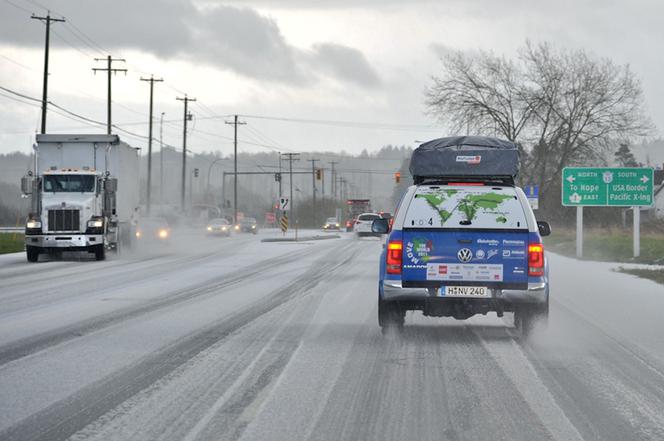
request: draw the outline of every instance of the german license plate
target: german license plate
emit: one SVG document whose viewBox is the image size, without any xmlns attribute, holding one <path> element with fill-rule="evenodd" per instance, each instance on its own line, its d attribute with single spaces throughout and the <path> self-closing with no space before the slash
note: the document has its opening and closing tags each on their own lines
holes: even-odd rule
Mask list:
<svg viewBox="0 0 664 441">
<path fill-rule="evenodd" d="M 487 287 L 481 286 L 444 286 L 440 288 L 440 295 L 443 297 L 458 297 L 477 298 L 481 298 L 490 297 L 490 291 Z"/>
</svg>

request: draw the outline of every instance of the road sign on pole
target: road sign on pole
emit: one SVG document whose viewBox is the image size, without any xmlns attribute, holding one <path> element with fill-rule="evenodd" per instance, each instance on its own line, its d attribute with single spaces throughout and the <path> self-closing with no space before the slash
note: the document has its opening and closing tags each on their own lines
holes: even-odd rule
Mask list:
<svg viewBox="0 0 664 441">
<path fill-rule="evenodd" d="M 577 229 L 576 233 L 577 251 L 577 257 L 582 257 L 583 249 L 583 206 L 590 206 L 619 207 L 624 206 L 633 206 L 633 221 L 634 257 L 638 257 L 640 253 L 640 206 L 652 206 L 654 199 L 653 168 L 592 168 L 564 168 L 562 175 L 562 206 L 577 206 Z"/>
<path fill-rule="evenodd" d="M 567 206 L 651 206 L 653 202 L 653 168 L 564 168 L 562 178 L 562 205 Z"/>
<path fill-rule="evenodd" d="M 539 192 L 539 185 L 527 185 L 522 188 L 533 210 L 538 210 Z"/>
<path fill-rule="evenodd" d="M 286 214 L 285 214 L 281 217 L 280 222 L 280 227 L 283 233 L 285 234 L 288 229 L 288 225 L 289 223 L 288 218 Z"/>
<path fill-rule="evenodd" d="M 282 211 L 290 211 L 290 199 L 287 197 L 281 197 L 279 201 L 279 209 Z"/>
</svg>

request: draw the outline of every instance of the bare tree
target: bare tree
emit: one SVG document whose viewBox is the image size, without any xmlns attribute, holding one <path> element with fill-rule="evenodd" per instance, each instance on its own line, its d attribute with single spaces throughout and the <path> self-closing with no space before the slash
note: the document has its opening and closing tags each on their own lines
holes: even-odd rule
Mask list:
<svg viewBox="0 0 664 441">
<path fill-rule="evenodd" d="M 527 41 L 514 61 L 486 52 L 471 53 L 461 52 L 451 53 L 443 59 L 442 75 L 432 77 L 433 84 L 425 91 L 425 103 L 429 113 L 451 126 L 453 132 L 500 136 L 518 143 L 522 148 L 522 178 L 549 188 L 555 188 L 564 166 L 599 163 L 608 146 L 615 148 L 618 144 L 649 133 L 651 126 L 643 111 L 643 95 L 640 82 L 627 66 L 616 66 L 611 60 L 593 58 L 583 51 L 557 50 L 545 43 L 535 45 Z"/>
<path fill-rule="evenodd" d="M 617 66 L 607 59 L 593 59 L 583 51 L 557 51 L 547 44 L 534 45 L 527 43 L 521 55 L 529 90 L 533 93 L 534 110 L 526 132 L 531 146 L 527 170 L 528 175 L 546 186 L 557 182 L 564 167 L 570 165 L 588 165 L 600 163 L 606 148 L 615 148 L 619 141 L 625 142 L 635 137 L 644 136 L 650 132 L 651 126 L 643 111 L 643 96 L 640 83 L 628 66 Z"/>
</svg>

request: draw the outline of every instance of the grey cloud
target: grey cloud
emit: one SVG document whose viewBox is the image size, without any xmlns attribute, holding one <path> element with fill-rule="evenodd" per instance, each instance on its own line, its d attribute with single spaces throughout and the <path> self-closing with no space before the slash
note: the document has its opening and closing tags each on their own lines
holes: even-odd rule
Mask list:
<svg viewBox="0 0 664 441">
<path fill-rule="evenodd" d="M 250 8 L 220 5 L 209 3 L 198 9 L 191 0 L 106 0 L 88 1 L 54 0 L 48 3 L 53 11 L 63 15 L 105 49 L 113 53 L 129 49 L 137 49 L 152 53 L 164 59 L 183 58 L 199 64 L 213 65 L 252 78 L 299 85 L 311 83 L 321 74 L 335 76 L 341 80 L 363 85 L 378 84 L 378 77 L 361 52 L 355 49 L 328 43 L 319 44 L 306 51 L 294 47 L 286 41 L 275 21 Z M 43 47 L 43 29 L 27 13 L 4 2 L 0 2 L 0 43 L 29 47 Z M 66 47 L 63 38 L 76 45 L 92 56 L 100 56 L 99 52 L 83 45 L 71 32 L 76 32 L 69 24 L 54 24 L 53 47 Z M 40 15 L 45 11 L 34 10 Z M 22 6 L 31 5 L 21 1 Z"/>
<path fill-rule="evenodd" d="M 297 63 L 297 51 L 286 42 L 277 25 L 273 20 L 262 16 L 252 9 L 220 6 L 204 13 L 191 25 L 196 43 L 195 54 L 211 63 L 226 67 L 248 76 L 263 79 L 274 79 L 287 82 L 302 81 L 303 75 Z"/>
<path fill-rule="evenodd" d="M 329 74 L 334 77 L 364 86 L 374 87 L 380 85 L 380 80 L 378 75 L 361 52 L 356 49 L 341 45 L 329 43 L 318 44 L 313 47 L 313 54 L 310 61 L 316 66 L 323 69 Z"/>
</svg>

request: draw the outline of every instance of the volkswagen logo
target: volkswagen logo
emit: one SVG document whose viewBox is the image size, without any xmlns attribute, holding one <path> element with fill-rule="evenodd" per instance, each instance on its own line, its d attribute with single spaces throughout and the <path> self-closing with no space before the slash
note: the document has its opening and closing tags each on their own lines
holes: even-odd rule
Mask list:
<svg viewBox="0 0 664 441">
<path fill-rule="evenodd" d="M 473 256 L 472 252 L 471 250 L 467 248 L 463 248 L 458 251 L 457 256 L 460 261 L 466 263 L 471 261 Z"/>
</svg>

